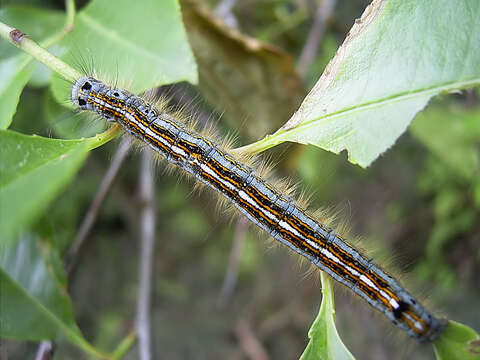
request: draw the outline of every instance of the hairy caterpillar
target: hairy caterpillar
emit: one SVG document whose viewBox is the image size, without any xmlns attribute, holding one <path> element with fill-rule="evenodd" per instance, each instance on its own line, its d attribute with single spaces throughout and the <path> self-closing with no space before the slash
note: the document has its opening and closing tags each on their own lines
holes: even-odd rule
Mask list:
<svg viewBox="0 0 480 360">
<path fill-rule="evenodd" d="M 437 338 L 445 326 L 445 320 L 436 318 L 431 314 L 391 276 L 370 261 L 330 228 L 312 218 L 292 199 L 282 194 L 258 175 L 255 171 L 241 163 L 208 139 L 188 129 L 173 116 L 125 90 L 109 86 L 92 77 L 81 77 L 74 84 L 71 91 L 71 99 L 79 109 L 95 112 L 108 121 L 118 123 L 129 133 L 161 155 L 169 162 L 178 166 L 194 176 L 200 181 L 220 193 L 251 221 L 267 232 L 274 238 L 306 258 L 313 264 L 350 289 L 365 300 L 408 334 L 421 342 L 431 341 Z"/>
</svg>

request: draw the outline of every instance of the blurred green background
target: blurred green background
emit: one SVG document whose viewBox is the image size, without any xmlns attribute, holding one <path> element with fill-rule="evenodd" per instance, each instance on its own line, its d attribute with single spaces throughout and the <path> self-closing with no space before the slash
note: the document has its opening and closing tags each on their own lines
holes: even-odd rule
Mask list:
<svg viewBox="0 0 480 360">
<path fill-rule="evenodd" d="M 293 179 L 311 198 L 311 208 L 331 207 L 351 225 L 352 233 L 360 236 L 360 244 L 402 279 L 403 283 L 439 314 L 447 314 L 449 318 L 480 330 L 480 283 L 477 275 L 480 269 L 480 186 L 479 167 L 480 133 L 480 91 L 473 89 L 461 93 L 438 97 L 414 120 L 412 125 L 396 144 L 366 170 L 347 162 L 345 153 L 335 155 L 314 147 L 283 144 L 268 153 L 279 176 Z M 156 170 L 156 208 L 157 214 L 153 308 L 153 341 L 156 352 L 164 358 L 227 359 L 246 359 L 247 355 L 239 344 L 237 326 L 244 320 L 272 359 L 297 359 L 307 344 L 307 332 L 317 313 L 321 298 L 319 278 L 286 249 L 275 246 L 250 226 L 241 250 L 238 283 L 223 309 L 217 307 L 229 259 L 236 223 L 219 211 L 210 191 L 192 192 L 192 183 L 165 172 L 160 164 Z M 71 284 L 71 294 L 78 323 L 88 340 L 103 348 L 113 348 L 134 325 L 137 298 L 139 213 L 138 190 L 139 154 L 133 151 L 124 164 L 101 211 Z M 336 296 L 337 325 L 341 338 L 357 359 L 404 359 L 413 355 L 417 359 L 433 359 L 431 348 L 418 345 L 406 337 L 348 292 L 337 287 Z M 234 13 L 242 32 L 283 49 L 295 59 L 299 56 L 312 22 L 312 16 L 307 0 L 244 0 L 235 5 Z M 67 250 L 119 143 L 114 141 L 103 148 L 93 151 L 86 164 L 72 183 L 51 205 L 39 224 L 49 227 L 54 242 L 63 254 Z M 70 117 L 68 110 L 59 108 L 44 87 L 29 86 L 23 93 L 11 129 L 24 133 L 55 137 L 94 133 L 99 130 L 96 123 L 80 116 Z M 355 20 L 363 11 L 369 1 L 339 0 L 329 21 L 319 51 L 303 82 L 307 90 L 313 86 Z M 214 120 L 221 134 L 237 133 L 240 145 L 259 139 L 241 128 L 247 124 L 230 121 L 228 112 Z M 213 106 L 205 101 L 201 90 L 183 84 L 167 90 L 174 94 L 187 94 L 197 113 L 210 115 Z M 7 341 L 7 348 L 11 359 L 33 358 L 37 344 Z M 76 359 L 85 356 L 72 346 L 62 342 L 55 354 L 56 359 Z M 6 3 L 26 3 L 62 9 L 63 1 L 7 1 Z M 137 353 L 132 350 L 126 359 L 137 359 Z M 266 124 L 271 131 L 279 125 Z M 218 1 L 208 1 L 212 9 Z"/>
</svg>

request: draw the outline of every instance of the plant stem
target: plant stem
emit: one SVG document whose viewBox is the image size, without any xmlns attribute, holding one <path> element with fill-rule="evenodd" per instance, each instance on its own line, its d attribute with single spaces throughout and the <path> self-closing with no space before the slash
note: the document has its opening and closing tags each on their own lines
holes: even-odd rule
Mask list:
<svg viewBox="0 0 480 360">
<path fill-rule="evenodd" d="M 22 32 L 0 21 L 0 36 L 27 53 L 31 55 L 36 59 L 41 62 L 54 71 L 58 73 L 67 80 L 73 82 L 83 75 L 58 58 L 56 57 L 32 40 Z M 58 38 L 55 37 L 49 41 L 53 41 Z"/>
<path fill-rule="evenodd" d="M 122 132 L 122 127 L 117 123 L 116 123 L 110 127 L 105 131 L 101 133 L 96 135 L 92 138 L 88 138 L 90 139 L 89 147 L 89 150 L 92 150 L 108 142 L 114 138 Z"/>
<path fill-rule="evenodd" d="M 267 135 L 262 139 L 239 148 L 233 149 L 231 153 L 237 153 L 256 154 L 260 153 L 273 147 L 283 142 L 283 141 L 275 137 L 283 131 L 280 129 L 272 135 Z"/>
<path fill-rule="evenodd" d="M 65 29 L 66 31 L 70 31 L 73 27 L 76 13 L 75 4 L 74 0 L 67 0 L 65 1 L 66 13 L 66 20 Z"/>
<path fill-rule="evenodd" d="M 132 331 L 123 339 L 117 348 L 113 353 L 111 356 L 111 360 L 118 360 L 124 358 L 127 353 L 135 342 L 137 338 L 137 335 L 135 331 Z"/>
</svg>

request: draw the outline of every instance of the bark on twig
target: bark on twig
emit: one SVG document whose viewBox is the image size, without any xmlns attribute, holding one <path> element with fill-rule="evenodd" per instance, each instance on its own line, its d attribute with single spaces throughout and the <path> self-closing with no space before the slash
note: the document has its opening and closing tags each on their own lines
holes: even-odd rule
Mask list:
<svg viewBox="0 0 480 360">
<path fill-rule="evenodd" d="M 238 22 L 235 16 L 232 11 L 233 7 L 235 6 L 236 0 L 222 0 L 215 8 L 214 13 L 219 17 L 229 26 L 233 28 L 238 28 Z"/>
<path fill-rule="evenodd" d="M 227 270 L 218 301 L 218 307 L 220 310 L 224 310 L 235 288 L 238 277 L 238 272 L 239 262 L 242 251 L 242 246 L 244 242 L 249 224 L 247 218 L 241 216 L 237 221 L 234 238 L 229 258 Z"/>
<path fill-rule="evenodd" d="M 321 4 L 317 8 L 312 26 L 308 35 L 307 40 L 302 51 L 298 62 L 297 69 L 301 75 L 304 79 L 318 51 L 319 46 L 325 30 L 327 21 L 331 15 L 335 6 L 336 0 L 323 0 Z"/>
<path fill-rule="evenodd" d="M 53 359 L 53 357 L 54 347 L 52 342 L 47 340 L 45 340 L 40 342 L 35 358 L 35 360 L 49 360 Z"/>
<path fill-rule="evenodd" d="M 153 173 L 153 156 L 151 152 L 147 150 L 142 153 L 142 159 L 140 177 L 141 225 L 141 237 L 139 267 L 139 284 L 137 308 L 137 328 L 139 351 L 139 356 L 141 360 L 152 360 L 152 356 L 150 311 L 151 305 L 152 272 L 155 234 L 155 201 Z"/>
<path fill-rule="evenodd" d="M 249 324 L 245 318 L 241 318 L 238 322 L 235 328 L 235 334 L 239 342 L 240 346 L 246 354 L 249 359 L 254 360 L 268 360 L 269 356 L 263 346 L 255 335 Z"/>
<path fill-rule="evenodd" d="M 93 201 L 88 209 L 76 235 L 76 237 L 67 254 L 66 262 L 67 276 L 70 278 L 78 261 L 79 254 L 85 243 L 88 235 L 90 232 L 95 222 L 101 207 L 111 186 L 117 175 L 120 168 L 128 153 L 131 144 L 131 140 L 129 137 L 125 137 L 121 142 L 105 175 L 101 183 Z"/>
</svg>

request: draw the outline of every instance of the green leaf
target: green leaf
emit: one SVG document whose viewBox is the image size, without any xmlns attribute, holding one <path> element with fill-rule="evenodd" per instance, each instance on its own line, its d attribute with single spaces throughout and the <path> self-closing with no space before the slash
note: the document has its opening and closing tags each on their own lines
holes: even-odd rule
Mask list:
<svg viewBox="0 0 480 360">
<path fill-rule="evenodd" d="M 480 209 L 480 180 L 478 179 L 477 178 L 475 184 L 474 182 L 473 196 L 473 200 L 475 205 L 477 209 Z"/>
<path fill-rule="evenodd" d="M 58 266 L 60 260 L 57 253 L 45 242 L 30 233 L 22 233 L 16 243 L 10 242 L 0 243 L 0 296 L 0 337 L 39 341 L 45 339 L 54 339 L 62 332 L 70 341 L 96 356 L 104 357 L 86 341 L 75 323 L 71 301 L 67 293 L 65 275 Z"/>
<path fill-rule="evenodd" d="M 317 83 L 293 117 L 279 131 L 243 149 L 256 153 L 286 141 L 315 145 L 335 153 L 345 150 L 349 152 L 349 160 L 363 167 L 367 166 L 392 145 L 405 130 L 416 114 L 426 106 L 431 97 L 443 92 L 449 92 L 480 84 L 480 2 L 476 0 L 439 0 L 434 2 L 413 0 L 374 0 L 354 26 Z"/>
<path fill-rule="evenodd" d="M 143 0 L 139 6 L 132 6 L 131 0 L 117 0 L 114 4 L 108 0 L 93 0 L 77 15 L 74 30 L 61 41 L 61 45 L 71 49 L 61 58 L 75 68 L 83 67 L 87 75 L 92 75 L 93 69 L 102 80 L 114 82 L 118 81 L 120 85 L 128 85 L 131 91 L 137 93 L 162 85 L 182 81 L 197 82 L 196 64 L 187 40 L 181 17 L 179 3 L 175 0 Z M 62 103 L 69 97 L 71 85 L 60 79 L 53 77 L 53 92 L 56 99 Z"/>
<path fill-rule="evenodd" d="M 310 340 L 300 359 L 301 360 L 344 360 L 353 360 L 354 357 L 341 341 L 335 326 L 335 315 L 333 293 L 333 288 L 330 279 L 322 271 L 321 275 L 322 283 L 322 303 L 317 317 L 309 330 L 308 336 Z"/>
<path fill-rule="evenodd" d="M 478 142 L 480 138 L 480 109 L 473 110 L 457 107 L 452 107 L 444 108 L 436 107 L 427 110 L 419 115 L 412 124 L 410 128 L 411 133 L 417 138 L 431 151 L 438 156 L 438 159 L 448 164 L 461 177 L 467 180 L 472 180 L 478 177 L 480 168 L 480 156 L 478 150 Z"/>
<path fill-rule="evenodd" d="M 436 357 L 437 360 L 449 360 L 453 359 L 472 360 L 480 360 L 480 335 L 470 328 L 462 324 L 450 320 L 443 334 L 433 344 Z"/>
<path fill-rule="evenodd" d="M 61 140 L 44 138 L 33 135 L 29 136 L 6 130 L 0 130 L 0 137 L 0 204 L 0 238 L 3 240 L 9 237 L 36 218 L 61 189 L 73 176 L 82 164 L 94 138 L 79 140 Z"/>
<path fill-rule="evenodd" d="M 18 103 L 21 92 L 32 74 L 34 67 L 29 65 L 33 58 L 5 41 L 0 41 L 0 129 L 6 129 L 10 124 Z M 64 20 L 64 14 L 57 12 L 26 7 L 7 6 L 0 10 L 0 21 L 16 27 L 20 29 L 30 37 L 38 42 L 46 39 L 61 30 Z"/>
</svg>

